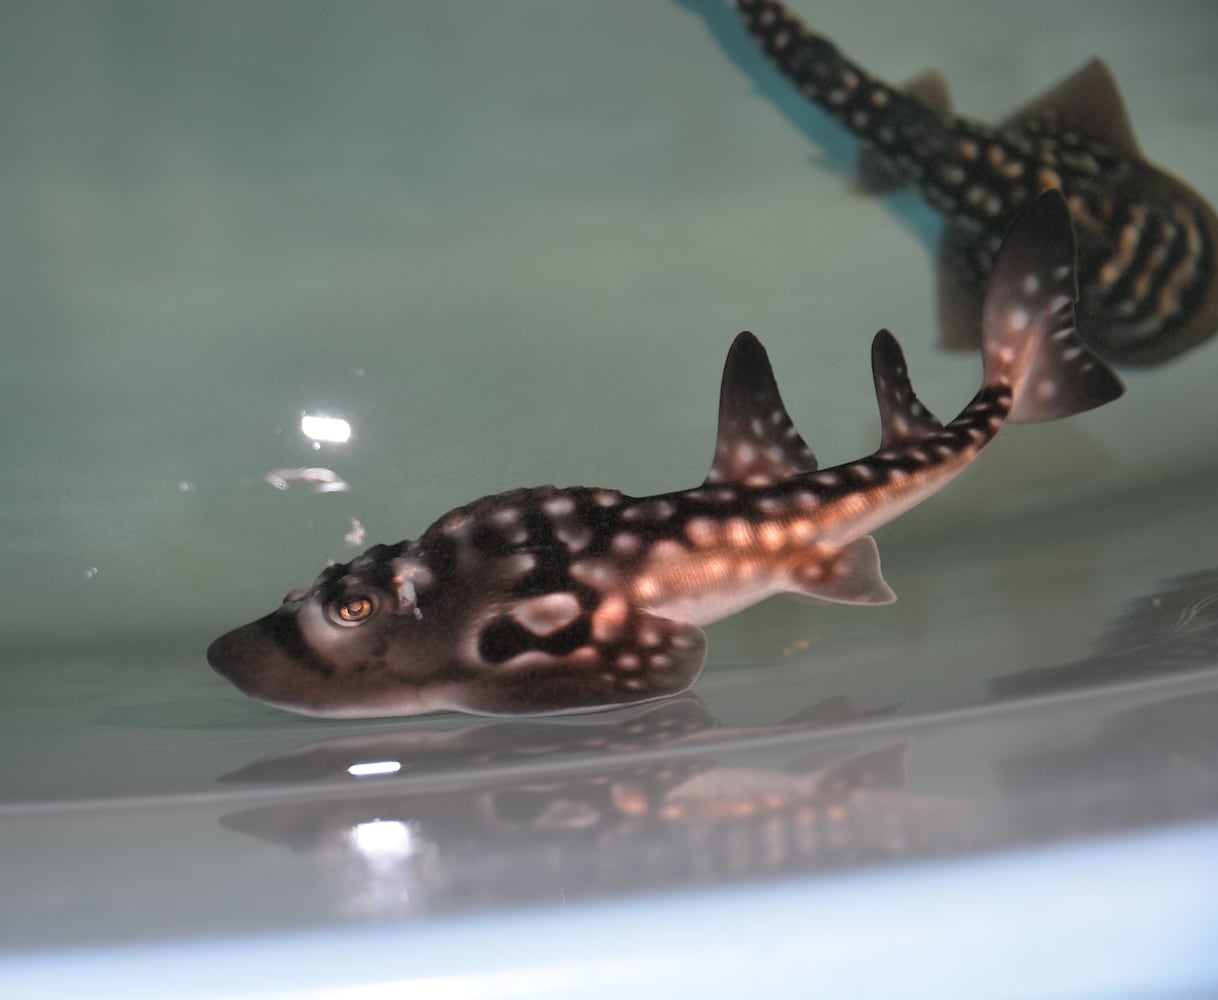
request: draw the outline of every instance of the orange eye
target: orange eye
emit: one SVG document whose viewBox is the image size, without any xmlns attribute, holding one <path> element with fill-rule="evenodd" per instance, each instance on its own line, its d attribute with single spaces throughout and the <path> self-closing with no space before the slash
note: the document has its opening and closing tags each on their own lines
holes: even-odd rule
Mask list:
<svg viewBox="0 0 1218 1000">
<path fill-rule="evenodd" d="M 337 606 L 337 617 L 341 623 L 350 624 L 357 624 L 367 619 L 373 613 L 374 605 L 371 599 L 365 596 L 356 596 L 349 599 Z"/>
</svg>

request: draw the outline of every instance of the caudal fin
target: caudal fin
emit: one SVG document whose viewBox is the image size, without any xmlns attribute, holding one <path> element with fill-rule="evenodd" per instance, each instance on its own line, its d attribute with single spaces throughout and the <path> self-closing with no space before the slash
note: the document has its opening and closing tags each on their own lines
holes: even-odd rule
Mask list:
<svg viewBox="0 0 1218 1000">
<path fill-rule="evenodd" d="M 1022 210 L 1006 234 L 987 285 L 982 314 L 982 330 L 986 386 L 1009 386 L 1014 397 L 1009 419 L 1019 423 L 1055 420 L 1105 404 L 1123 394 L 1123 383 L 1081 339 L 1076 331 L 1074 306 L 1077 300 L 1076 249 L 1071 219 L 1063 196 L 1056 190 L 1048 190 Z"/>
</svg>

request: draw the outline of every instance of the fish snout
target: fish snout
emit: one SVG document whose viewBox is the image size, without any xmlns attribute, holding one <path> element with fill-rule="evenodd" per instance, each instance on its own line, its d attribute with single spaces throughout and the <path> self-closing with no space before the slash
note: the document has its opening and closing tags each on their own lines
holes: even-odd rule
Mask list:
<svg viewBox="0 0 1218 1000">
<path fill-rule="evenodd" d="M 300 655 L 293 655 L 294 647 L 304 648 L 295 613 L 281 609 L 263 618 L 223 634 L 208 646 L 206 657 L 210 666 L 246 694 L 259 699 L 277 696 L 299 686 Z"/>
</svg>

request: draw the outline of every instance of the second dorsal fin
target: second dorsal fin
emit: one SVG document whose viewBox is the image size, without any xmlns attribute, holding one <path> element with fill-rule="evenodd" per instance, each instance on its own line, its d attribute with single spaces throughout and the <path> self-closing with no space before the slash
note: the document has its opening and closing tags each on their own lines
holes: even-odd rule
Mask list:
<svg viewBox="0 0 1218 1000">
<path fill-rule="evenodd" d="M 759 487 L 793 476 L 816 471 L 816 459 L 792 423 L 778 390 L 765 349 L 753 334 L 743 331 L 735 340 L 729 352 L 722 377 L 716 450 L 706 484 L 737 483 Z"/>
<path fill-rule="evenodd" d="M 943 424 L 918 399 L 912 387 L 903 353 L 894 336 L 886 330 L 881 330 L 874 338 L 872 348 L 872 365 L 875 390 L 882 423 L 882 437 L 881 448 L 890 448 L 929 437 L 943 430 Z"/>
</svg>

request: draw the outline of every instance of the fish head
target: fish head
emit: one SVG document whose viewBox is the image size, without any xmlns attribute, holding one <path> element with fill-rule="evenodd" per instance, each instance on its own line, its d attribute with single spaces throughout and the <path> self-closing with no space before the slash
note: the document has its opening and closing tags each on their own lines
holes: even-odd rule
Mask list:
<svg viewBox="0 0 1218 1000">
<path fill-rule="evenodd" d="M 419 605 L 419 593 L 430 581 L 430 573 L 418 560 L 394 554 L 404 546 L 378 546 L 353 561 L 328 567 L 310 587 L 289 593 L 276 611 L 216 638 L 207 651 L 208 664 L 245 694 L 258 701 L 304 715 L 335 718 L 354 718 L 414 714 L 444 707 L 431 701 L 444 689 L 444 674 L 452 639 L 443 614 L 426 615 Z"/>
</svg>

